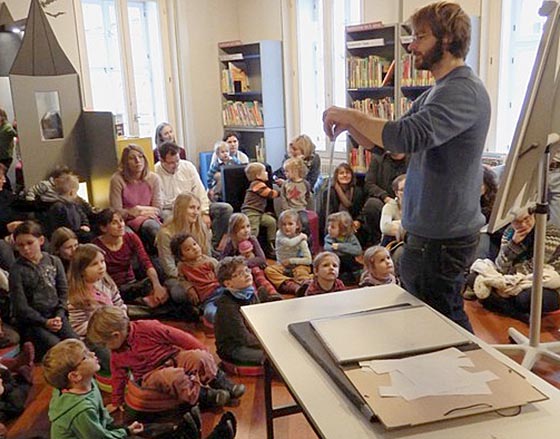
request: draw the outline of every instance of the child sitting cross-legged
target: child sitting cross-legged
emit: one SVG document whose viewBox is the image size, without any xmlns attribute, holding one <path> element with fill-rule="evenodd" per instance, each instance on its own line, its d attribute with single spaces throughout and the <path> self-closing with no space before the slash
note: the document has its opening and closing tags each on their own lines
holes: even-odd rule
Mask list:
<svg viewBox="0 0 560 439">
<path fill-rule="evenodd" d="M 179 275 L 183 276 L 186 282 L 184 286 L 187 296 L 187 301 L 191 304 L 198 307 L 207 323 L 213 324 L 216 311 L 216 307 L 215 303 L 221 294 L 221 289 L 215 273 L 215 269 L 218 264 L 217 260 L 203 253 L 201 247 L 193 235 L 186 233 L 179 233 L 172 238 L 170 244 L 171 252 L 179 263 L 178 268 Z"/>
<path fill-rule="evenodd" d="M 151 436 L 157 432 L 157 437 L 200 439 L 200 414 L 198 408 L 189 409 L 178 423 L 152 424 L 145 424 L 135 421 L 127 426 L 118 426 L 104 406 L 100 391 L 93 377 L 99 367 L 96 356 L 79 340 L 65 340 L 49 350 L 43 364 L 45 380 L 55 388 L 49 406 L 49 418 L 51 422 L 51 437 L 63 439 L 67 438 L 80 439 L 108 438 L 115 439 L 132 437 L 138 438 L 137 434 Z M 229 439 L 234 437 L 235 419 L 229 412 L 224 415 L 216 428 L 207 438 Z"/>
<path fill-rule="evenodd" d="M 330 214 L 327 218 L 327 228 L 328 234 L 325 236 L 324 249 L 337 254 L 340 259 L 340 271 L 343 273 L 342 278 L 345 282 L 352 283 L 356 280 L 357 274 L 362 267 L 356 260 L 356 256 L 362 255 L 362 248 L 360 243 L 354 233 L 352 216 L 346 211 L 342 211 Z"/>
<path fill-rule="evenodd" d="M 224 293 L 217 303 L 217 310 L 214 329 L 215 331 L 217 352 L 221 359 L 235 363 L 259 365 L 264 363 L 264 353 L 258 340 L 248 327 L 240 312 L 240 307 L 260 302 L 253 285 L 253 279 L 251 271 L 243 257 L 225 257 L 219 264 L 217 270 L 218 280 L 224 288 Z"/>
<path fill-rule="evenodd" d="M 372 246 L 367 249 L 364 254 L 364 270 L 361 276 L 359 285 L 360 287 L 390 284 L 398 284 L 398 280 L 395 275 L 394 263 L 389 252 L 385 247 L 379 246 Z"/>
<path fill-rule="evenodd" d="M 345 290 L 346 288 L 343 282 L 338 278 L 340 265 L 340 259 L 336 253 L 325 251 L 318 254 L 313 261 L 313 265 L 314 279 L 311 281 L 306 281 L 298 290 L 296 294 L 298 296 L 307 296 Z"/>
<path fill-rule="evenodd" d="M 290 209 L 282 212 L 279 218 L 279 229 L 276 235 L 276 252 L 278 264 L 270 265 L 265 268 L 265 273 L 268 277 L 281 293 L 290 294 L 295 294 L 305 280 L 312 279 L 313 275 L 311 274 L 312 256 L 307 242 L 308 236 L 300 231 L 302 226 L 300 216 L 296 210 Z"/>
<path fill-rule="evenodd" d="M 160 392 L 168 394 L 190 405 L 200 404 L 205 407 L 216 407 L 225 405 L 233 398 L 240 398 L 245 392 L 245 385 L 232 383 L 221 369 L 218 369 L 213 356 L 195 337 L 188 333 L 154 320 L 140 320 L 131 322 L 122 309 L 111 306 L 105 306 L 96 310 L 89 322 L 87 336 L 91 342 L 102 344 L 111 349 L 112 401 L 108 408 L 110 412 L 122 406 L 124 402 L 124 393 L 129 372 L 144 387 L 156 389 Z"/>
</svg>

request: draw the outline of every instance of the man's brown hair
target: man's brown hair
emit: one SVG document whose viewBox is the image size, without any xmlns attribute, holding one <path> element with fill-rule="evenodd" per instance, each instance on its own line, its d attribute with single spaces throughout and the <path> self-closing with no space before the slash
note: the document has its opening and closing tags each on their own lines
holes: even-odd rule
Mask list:
<svg viewBox="0 0 560 439">
<path fill-rule="evenodd" d="M 465 59 L 470 47 L 471 37 L 471 22 L 469 17 L 458 4 L 446 1 L 441 1 L 430 4 L 419 9 L 411 16 L 409 20 L 414 30 L 424 26 L 430 28 L 434 36 L 439 40 L 448 39 L 447 44 L 444 44 L 444 48 L 448 50 L 454 57 L 458 58 Z"/>
</svg>

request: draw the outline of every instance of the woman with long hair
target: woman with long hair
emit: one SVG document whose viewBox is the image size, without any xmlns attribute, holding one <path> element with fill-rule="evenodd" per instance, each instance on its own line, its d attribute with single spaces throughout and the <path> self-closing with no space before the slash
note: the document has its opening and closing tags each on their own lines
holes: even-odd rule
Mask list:
<svg viewBox="0 0 560 439">
<path fill-rule="evenodd" d="M 187 233 L 193 236 L 199 244 L 203 254 L 211 256 L 211 232 L 206 225 L 201 214 L 201 201 L 196 195 L 190 192 L 185 192 L 178 195 L 173 206 L 173 211 L 172 215 L 160 230 L 157 236 L 156 241 L 160 263 L 166 277 L 166 285 L 173 300 L 180 303 L 185 301 L 188 288 L 187 282 L 178 274 L 177 262 L 172 253 L 170 246 L 171 239 L 176 235 L 180 233 Z"/>
</svg>

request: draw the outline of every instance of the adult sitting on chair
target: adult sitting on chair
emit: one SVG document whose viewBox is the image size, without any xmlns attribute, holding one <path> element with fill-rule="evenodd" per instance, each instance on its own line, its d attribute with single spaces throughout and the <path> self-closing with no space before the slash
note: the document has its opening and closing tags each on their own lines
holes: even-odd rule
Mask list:
<svg viewBox="0 0 560 439">
<path fill-rule="evenodd" d="M 155 166 L 155 173 L 161 178 L 163 199 L 163 214 L 164 219 L 171 215 L 174 202 L 179 194 L 187 192 L 193 193 L 200 199 L 202 218 L 208 228 L 212 228 L 213 233 L 212 240 L 213 247 L 217 247 L 223 236 L 227 231 L 229 219 L 234 210 L 228 203 L 220 202 L 210 202 L 207 195 L 201 179 L 194 164 L 189 161 L 180 159 L 178 146 L 171 142 L 164 142 L 159 148 L 160 161 Z"/>
<path fill-rule="evenodd" d="M 365 219 L 363 224 L 366 229 L 368 237 L 368 244 L 376 244 L 380 242 L 381 238 L 381 231 L 379 227 L 383 207 L 396 197 L 392 187 L 392 183 L 396 177 L 406 173 L 408 164 L 408 160 L 405 154 L 386 152 L 381 155 L 373 154 L 372 159 L 365 178 L 364 187 L 367 198 L 363 208 L 362 215 Z"/>
</svg>

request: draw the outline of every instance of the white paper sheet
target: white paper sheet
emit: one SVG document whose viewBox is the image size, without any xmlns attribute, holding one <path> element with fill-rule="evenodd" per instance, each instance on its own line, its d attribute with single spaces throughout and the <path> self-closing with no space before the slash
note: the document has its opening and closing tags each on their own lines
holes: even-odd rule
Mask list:
<svg viewBox="0 0 560 439">
<path fill-rule="evenodd" d="M 472 361 L 463 353 L 454 347 L 437 352 L 409 357 L 397 360 L 380 360 L 364 361 L 359 363 L 362 368 L 378 374 L 389 373 L 391 378 L 391 386 L 380 386 L 379 391 L 381 396 L 388 397 L 400 396 L 408 401 L 427 396 L 446 395 L 469 395 L 492 394 L 487 382 L 498 379 L 491 371 L 471 372 L 466 369 L 474 367 Z"/>
</svg>

